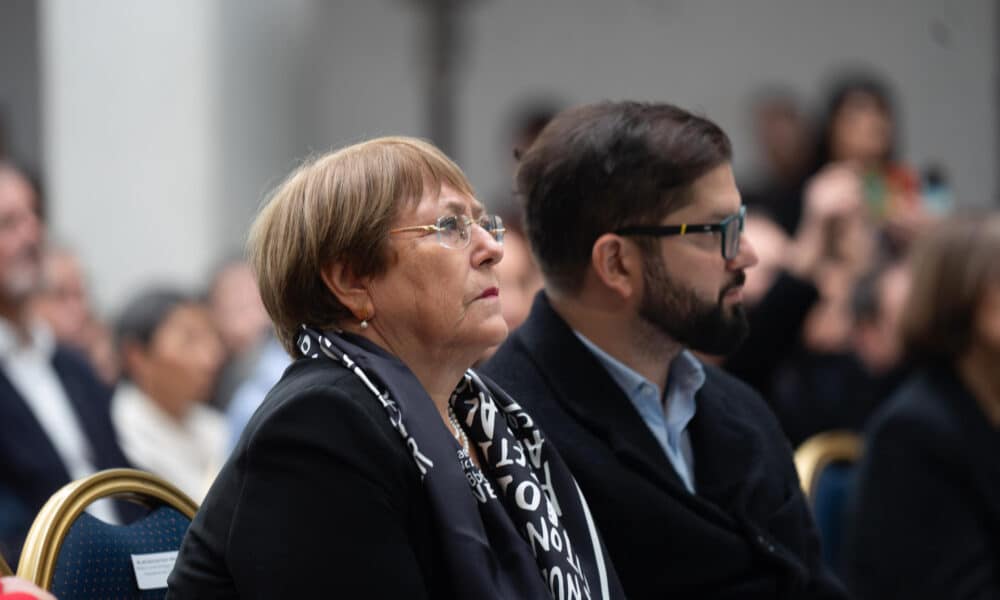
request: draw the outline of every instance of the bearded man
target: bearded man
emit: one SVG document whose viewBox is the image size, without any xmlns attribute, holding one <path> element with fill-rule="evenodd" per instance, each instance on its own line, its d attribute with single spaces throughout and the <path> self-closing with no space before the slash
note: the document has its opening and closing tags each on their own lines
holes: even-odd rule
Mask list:
<svg viewBox="0 0 1000 600">
<path fill-rule="evenodd" d="M 44 229 L 39 217 L 37 192 L 25 175 L 12 165 L 0 161 L 0 458 L 0 553 L 12 564 L 16 564 L 25 535 L 42 505 L 64 484 L 104 469 L 129 466 L 119 446 L 110 416 L 111 390 L 101 382 L 82 356 L 59 344 L 50 328 L 31 313 L 31 300 L 39 292 L 42 282 L 41 258 Z M 87 512 L 111 523 L 141 514 L 137 506 L 116 505 L 107 499 L 88 506 Z"/>
<path fill-rule="evenodd" d="M 504 343 L 483 370 L 529 410 L 565 458 L 587 498 L 629 598 L 845 598 L 843 587 L 821 563 L 817 532 L 799 485 L 787 440 L 763 400 L 745 384 L 698 360 L 690 350 L 722 355 L 736 348 L 749 332 L 740 294 L 746 271 L 758 261 L 753 249 L 742 233 L 744 210 L 731 168 L 731 144 L 716 124 L 671 105 L 611 102 L 571 108 L 555 117 L 522 157 L 515 184 L 524 206 L 527 233 L 545 281 L 526 323 Z"/>
</svg>

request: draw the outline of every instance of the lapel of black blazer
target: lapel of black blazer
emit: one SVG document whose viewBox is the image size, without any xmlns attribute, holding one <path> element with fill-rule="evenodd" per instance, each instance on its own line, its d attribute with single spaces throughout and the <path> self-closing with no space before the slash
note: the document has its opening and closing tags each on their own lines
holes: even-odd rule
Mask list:
<svg viewBox="0 0 1000 600">
<path fill-rule="evenodd" d="M 764 450 L 759 436 L 755 435 L 750 425 L 739 417 L 745 413 L 733 404 L 741 399 L 730 397 L 719 381 L 719 376 L 715 368 L 706 365 L 706 382 L 696 396 L 697 411 L 689 427 L 689 431 L 695 462 L 695 479 L 699 495 L 730 513 L 739 512 L 738 507 L 746 505 L 746 494 L 755 489 L 758 478 L 765 477 L 762 456 Z"/>
<path fill-rule="evenodd" d="M 80 358 L 61 347 L 56 347 L 51 363 L 76 416 L 92 454 L 90 458 L 95 468 L 99 470 L 115 467 L 127 466 L 127 462 L 119 447 L 110 416 L 111 389 L 103 385 L 89 369 L 88 365 Z"/>
<path fill-rule="evenodd" d="M 35 415 L 21 394 L 14 386 L 4 372 L 0 369 L 0 397 L 4 398 L 3 405 L 3 418 L 0 427 L 1 436 L 0 447 L 4 448 L 5 461 L 13 461 L 15 457 L 22 457 L 31 463 L 39 466 L 36 472 L 44 472 L 51 475 L 49 485 L 53 490 L 71 479 L 61 458 Z"/>
<path fill-rule="evenodd" d="M 536 296 L 529 318 L 516 333 L 532 358 L 540 367 L 550 389 L 564 408 L 597 437 L 605 440 L 622 462 L 640 473 L 648 480 L 673 493 L 687 493 L 664 452 L 628 398 L 589 349 L 585 347 L 562 318 L 553 310 L 543 291 Z"/>
</svg>

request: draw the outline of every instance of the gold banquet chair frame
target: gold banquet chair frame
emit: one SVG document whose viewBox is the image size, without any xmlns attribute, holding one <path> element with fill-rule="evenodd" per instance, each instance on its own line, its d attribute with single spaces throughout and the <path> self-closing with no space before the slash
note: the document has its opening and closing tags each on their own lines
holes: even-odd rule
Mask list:
<svg viewBox="0 0 1000 600">
<path fill-rule="evenodd" d="M 50 497 L 36 517 L 26 537 L 18 566 L 17 575 L 45 589 L 50 588 L 63 541 L 78 517 L 91 503 L 104 498 L 116 498 L 140 503 L 151 508 L 163 504 L 175 509 L 190 520 L 194 518 L 198 505 L 179 489 L 159 477 L 143 471 L 122 468 L 105 470 L 67 484 Z"/>
<path fill-rule="evenodd" d="M 863 439 L 859 434 L 845 430 L 834 430 L 813 435 L 801 444 L 794 453 L 794 460 L 802 488 L 811 506 L 814 501 L 817 486 L 824 469 L 832 464 L 843 462 L 854 464 L 860 460 L 863 452 Z"/>
<path fill-rule="evenodd" d="M 13 575 L 14 574 L 2 554 L 0 554 L 0 577 Z"/>
</svg>

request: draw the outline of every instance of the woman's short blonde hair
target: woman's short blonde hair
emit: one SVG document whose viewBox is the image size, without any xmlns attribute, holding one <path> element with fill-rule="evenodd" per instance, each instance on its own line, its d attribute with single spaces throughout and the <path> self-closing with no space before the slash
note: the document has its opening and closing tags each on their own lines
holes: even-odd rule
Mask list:
<svg viewBox="0 0 1000 600">
<path fill-rule="evenodd" d="M 988 286 L 1000 283 L 1000 213 L 981 215 L 965 215 L 952 218 L 938 225 L 915 247 L 912 259 L 913 276 L 910 293 L 902 315 L 902 336 L 907 354 L 914 361 L 926 364 L 950 365 L 968 350 L 973 335 L 974 319 Z"/>
<path fill-rule="evenodd" d="M 323 329 L 331 329 L 354 316 L 325 285 L 321 277 L 321 269 L 340 260 L 357 276 L 378 276 L 391 267 L 393 259 L 388 250 L 388 231 L 402 207 L 416 205 L 427 189 L 437 194 L 444 183 L 462 193 L 473 195 L 472 187 L 458 166 L 433 145 L 418 139 L 406 137 L 383 137 L 350 146 L 308 161 L 296 169 L 273 192 L 251 226 L 247 247 L 249 261 L 256 275 L 263 302 L 274 324 L 278 339 L 290 354 L 295 355 L 294 343 L 301 324 Z"/>
</svg>

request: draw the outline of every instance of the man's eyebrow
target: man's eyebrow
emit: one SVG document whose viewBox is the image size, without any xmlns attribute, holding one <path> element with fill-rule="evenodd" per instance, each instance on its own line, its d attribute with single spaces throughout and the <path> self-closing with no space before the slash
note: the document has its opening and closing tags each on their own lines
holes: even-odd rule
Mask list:
<svg viewBox="0 0 1000 600">
<path fill-rule="evenodd" d="M 738 214 L 740 209 L 736 209 L 738 210 L 733 212 L 723 211 L 715 211 L 709 214 L 707 221 L 711 222 L 720 222 L 724 219 Z"/>
</svg>

